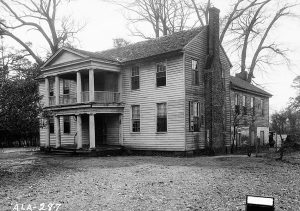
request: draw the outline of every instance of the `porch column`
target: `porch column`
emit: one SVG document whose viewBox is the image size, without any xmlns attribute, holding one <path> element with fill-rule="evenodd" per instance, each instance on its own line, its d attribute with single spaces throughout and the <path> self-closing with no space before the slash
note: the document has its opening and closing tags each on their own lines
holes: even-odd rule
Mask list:
<svg viewBox="0 0 300 211">
<path fill-rule="evenodd" d="M 83 148 L 82 147 L 82 120 L 81 115 L 77 115 L 77 149 Z"/>
<path fill-rule="evenodd" d="M 44 92 L 45 100 L 45 106 L 49 106 L 49 79 L 47 76 L 45 79 L 45 94 Z"/>
<path fill-rule="evenodd" d="M 94 102 L 94 69 L 90 69 L 89 72 L 89 100 L 90 102 Z"/>
<path fill-rule="evenodd" d="M 81 100 L 82 96 L 81 98 L 82 86 L 81 77 L 81 73 L 78 71 L 76 74 L 77 78 L 76 82 L 77 80 L 77 103 L 81 103 Z"/>
<path fill-rule="evenodd" d="M 90 148 L 95 148 L 95 118 L 93 113 L 89 114 L 89 134 L 90 144 Z"/>
<path fill-rule="evenodd" d="M 61 140 L 60 129 L 60 118 L 59 116 L 55 116 L 54 119 L 55 123 L 54 121 L 55 125 L 55 129 L 56 143 L 56 148 L 59 148 L 61 144 Z"/>
<path fill-rule="evenodd" d="M 50 147 L 50 122 L 49 118 L 45 119 L 46 121 L 46 125 L 45 130 L 46 128 L 45 141 L 45 145 L 46 147 Z"/>
<path fill-rule="evenodd" d="M 57 74 L 55 77 L 55 105 L 59 105 L 59 93 L 60 95 L 59 91 L 60 87 L 59 81 L 59 77 Z"/>
</svg>

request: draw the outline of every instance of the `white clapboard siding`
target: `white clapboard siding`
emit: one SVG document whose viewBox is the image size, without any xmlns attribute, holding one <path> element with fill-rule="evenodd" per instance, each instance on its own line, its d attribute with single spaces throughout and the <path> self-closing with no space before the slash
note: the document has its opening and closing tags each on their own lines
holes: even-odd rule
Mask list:
<svg viewBox="0 0 300 211">
<path fill-rule="evenodd" d="M 40 146 L 43 147 L 46 145 L 46 128 L 44 127 L 40 127 Z"/>
<path fill-rule="evenodd" d="M 123 145 L 130 148 L 146 150 L 147 149 L 156 150 L 185 151 L 184 130 L 184 91 L 183 68 L 182 56 L 177 56 L 170 59 L 165 59 L 137 64 L 140 66 L 140 90 L 131 90 L 131 66 L 124 68 L 122 72 L 123 82 L 123 101 L 125 104 L 122 127 L 123 127 Z M 157 133 L 156 130 L 156 103 L 167 102 L 167 111 L 168 133 Z M 167 78 L 166 87 L 156 87 L 156 63 L 161 61 L 166 61 L 167 65 Z M 131 132 L 131 105 L 140 105 L 140 133 L 135 133 Z"/>
<path fill-rule="evenodd" d="M 74 143 L 74 137 L 77 132 L 77 131 L 76 118 L 75 120 L 74 116 L 68 116 L 70 119 L 70 123 L 71 127 L 70 129 L 70 133 L 64 133 L 64 129 L 63 116 L 61 116 L 60 119 L 60 124 L 61 140 L 61 144 L 62 146 L 67 145 L 73 145 Z"/>
<path fill-rule="evenodd" d="M 39 94 L 42 96 L 41 103 L 42 106 L 45 106 L 46 101 L 45 96 L 45 91 L 46 89 L 45 84 L 45 80 L 40 80 L 39 83 Z"/>
<path fill-rule="evenodd" d="M 205 61 L 207 54 L 207 33 L 208 31 L 206 27 L 185 47 L 185 54 L 184 59 L 185 57 L 185 94 L 186 98 L 185 105 L 185 114 L 186 146 L 186 150 L 190 150 L 201 149 L 205 148 L 205 129 L 204 125 L 200 128 L 200 132 L 190 132 L 189 123 L 189 101 L 193 101 L 197 102 L 204 103 L 204 71 Z M 198 61 L 199 77 L 199 86 L 193 85 L 192 70 L 192 59 L 193 59 Z"/>
</svg>

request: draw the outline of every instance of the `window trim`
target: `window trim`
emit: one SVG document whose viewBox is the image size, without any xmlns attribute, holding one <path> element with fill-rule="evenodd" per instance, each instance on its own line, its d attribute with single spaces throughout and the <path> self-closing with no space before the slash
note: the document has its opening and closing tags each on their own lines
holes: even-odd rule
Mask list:
<svg viewBox="0 0 300 211">
<path fill-rule="evenodd" d="M 166 87 L 167 85 L 167 61 L 163 61 L 155 63 L 155 84 L 156 88 Z M 158 86 L 157 83 L 157 77 L 158 69 L 158 65 L 162 65 L 161 64 L 165 67 L 165 85 Z"/>
<path fill-rule="evenodd" d="M 166 102 L 159 102 L 157 103 L 156 104 L 156 133 L 161 134 L 168 133 L 168 103 Z M 166 106 L 166 131 L 158 131 L 158 126 L 157 128 L 158 124 L 158 104 L 165 104 Z"/>
<path fill-rule="evenodd" d="M 189 101 L 189 131 L 192 132 L 200 132 L 202 127 L 203 127 L 202 121 L 204 121 L 204 107 L 202 110 L 201 105 L 202 107 L 204 103 L 202 103 L 198 101 Z M 195 119 L 197 119 L 197 124 L 198 126 L 196 131 L 195 129 Z M 196 116 L 195 113 L 195 103 L 196 105 Z M 192 107 L 192 111 L 191 109 Z M 203 110 L 203 114 L 202 112 Z"/>
<path fill-rule="evenodd" d="M 54 80 L 49 80 L 49 97 L 51 97 L 55 96 L 54 87 Z"/>
<path fill-rule="evenodd" d="M 70 85 L 70 80 L 63 79 L 63 94 L 64 94 L 70 94 L 71 84 Z M 65 92 L 65 91 L 69 91 L 66 93 Z M 65 85 L 68 84 L 68 86 Z M 67 88 L 69 89 L 64 89 Z"/>
<path fill-rule="evenodd" d="M 132 91 L 136 90 L 140 90 L 140 66 L 138 65 L 133 65 L 132 67 L 131 65 L 130 83 L 131 89 Z M 133 85 L 132 87 L 133 83 L 132 82 L 133 78 L 138 78 L 138 88 L 133 89 Z M 138 75 L 134 75 L 133 77 L 133 69 L 136 68 L 137 68 L 138 72 Z"/>
<path fill-rule="evenodd" d="M 199 67 L 199 63 L 198 59 L 192 58 L 191 61 L 192 79 L 192 85 L 197 86 L 201 85 L 200 84 L 200 74 Z M 196 63 L 196 69 L 193 68 L 193 64 L 194 60 Z M 199 83 L 196 83 L 196 77 L 195 79 L 196 74 L 198 76 L 198 80 L 197 82 Z"/>
<path fill-rule="evenodd" d="M 140 119 L 141 115 L 141 106 L 139 105 L 131 105 L 131 126 L 130 130 L 131 132 L 137 134 L 135 133 L 140 133 L 141 131 L 141 117 Z M 133 121 L 137 119 L 133 119 L 133 107 L 137 106 L 139 107 L 139 120 L 138 118 L 139 122 L 139 131 L 133 131 Z"/>
</svg>

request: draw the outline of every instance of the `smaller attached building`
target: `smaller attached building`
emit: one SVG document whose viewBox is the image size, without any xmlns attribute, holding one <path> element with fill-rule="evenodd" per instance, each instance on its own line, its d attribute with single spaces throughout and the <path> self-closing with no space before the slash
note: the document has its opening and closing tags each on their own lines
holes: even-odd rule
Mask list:
<svg viewBox="0 0 300 211">
<path fill-rule="evenodd" d="M 238 74 L 235 77 L 230 75 L 231 104 L 231 136 L 232 144 L 238 147 L 246 144 L 246 141 L 250 139 L 252 147 L 255 144 L 255 138 L 259 138 L 259 144 L 264 145 L 268 144 L 269 128 L 269 99 L 272 95 L 260 88 L 246 81 L 242 76 Z"/>
</svg>

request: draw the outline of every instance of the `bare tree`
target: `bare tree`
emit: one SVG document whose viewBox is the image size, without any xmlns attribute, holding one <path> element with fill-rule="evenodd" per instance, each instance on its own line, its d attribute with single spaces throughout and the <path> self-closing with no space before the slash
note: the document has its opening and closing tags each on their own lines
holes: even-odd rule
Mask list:
<svg viewBox="0 0 300 211">
<path fill-rule="evenodd" d="M 248 76 L 247 80 L 249 83 L 253 79 L 255 70 L 260 68 L 264 65 L 271 65 L 275 63 L 275 58 L 278 56 L 283 59 L 289 65 L 289 60 L 287 54 L 287 49 L 280 48 L 278 43 L 272 42 L 270 35 L 271 30 L 276 27 L 276 22 L 285 17 L 295 16 L 291 11 L 296 5 L 285 1 L 280 5 L 277 0 L 235 0 L 228 14 L 223 17 L 221 21 L 222 23 L 222 27 L 220 35 L 220 42 L 222 43 L 227 36 L 229 43 L 225 43 L 225 47 L 235 46 L 232 51 L 237 52 L 240 59 L 239 63 L 241 72 L 248 71 Z M 193 8 L 201 25 L 208 25 L 208 9 L 213 4 L 211 0 L 207 0 L 204 2 L 198 2 L 195 0 L 186 0 L 187 4 L 190 8 Z M 251 45 L 251 49 L 247 48 Z M 266 12 L 268 11 L 275 11 L 273 12 Z M 277 3 L 280 6 L 276 6 Z"/>
<path fill-rule="evenodd" d="M 138 24 L 148 24 L 151 26 L 154 37 L 158 38 L 158 37 L 167 35 L 185 29 L 191 13 L 190 9 L 188 9 L 183 1 L 179 0 L 136 0 L 128 1 L 106 0 L 102 0 L 104 1 L 115 4 L 120 6 L 128 12 L 126 18 L 129 22 L 129 26 L 133 27 L 129 29 L 133 36 L 137 36 L 141 37 L 145 39 L 151 39 L 153 36 L 146 35 L 145 31 L 139 29 Z"/>
<path fill-rule="evenodd" d="M 47 43 L 49 48 L 48 49 L 51 54 L 55 53 L 59 48 L 67 43 L 71 42 L 75 34 L 83 28 L 83 26 L 75 26 L 74 21 L 70 18 L 63 18 L 58 21 L 57 15 L 57 11 L 64 0 L 0 0 L 1 11 L 0 22 L 0 35 L 10 37 L 19 43 L 35 60 L 40 66 L 43 62 L 41 58 L 32 48 L 29 43 L 23 40 L 20 36 L 15 33 L 18 29 L 34 30 L 41 34 L 43 38 Z M 66 0 L 64 1 L 68 2 L 70 1 Z"/>
</svg>

